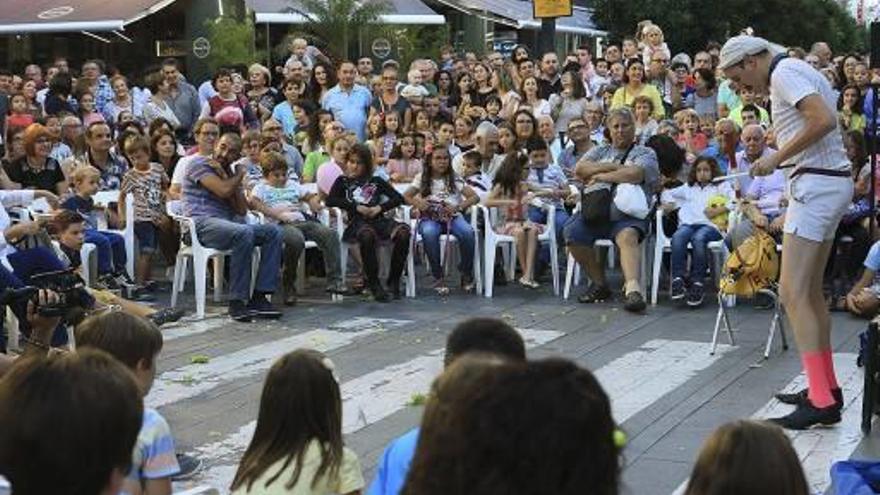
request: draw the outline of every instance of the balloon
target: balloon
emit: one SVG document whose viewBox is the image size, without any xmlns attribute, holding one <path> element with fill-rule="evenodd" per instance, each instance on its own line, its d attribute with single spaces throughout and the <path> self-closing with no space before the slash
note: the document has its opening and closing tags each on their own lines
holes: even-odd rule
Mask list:
<svg viewBox="0 0 880 495">
<path fill-rule="evenodd" d="M 316 176 L 316 182 L 320 191 L 326 194 L 328 194 L 334 183 L 339 176 L 344 175 L 342 170 L 332 159 L 319 166 Z"/>
</svg>

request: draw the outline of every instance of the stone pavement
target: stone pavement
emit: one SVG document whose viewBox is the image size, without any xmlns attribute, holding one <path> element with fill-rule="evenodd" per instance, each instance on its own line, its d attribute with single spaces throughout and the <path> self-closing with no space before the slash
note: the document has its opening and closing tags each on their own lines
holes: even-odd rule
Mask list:
<svg viewBox="0 0 880 495">
<path fill-rule="evenodd" d="M 368 484 L 386 442 L 417 425 L 422 409 L 416 405 L 442 366 L 442 351 L 448 331 L 460 320 L 474 315 L 505 318 L 525 335 L 531 357 L 564 356 L 594 371 L 612 398 L 614 415 L 630 439 L 623 453 L 625 493 L 666 495 L 675 492 L 687 477 L 702 442 L 713 429 L 731 419 L 774 415 L 785 409 L 770 399 L 774 391 L 802 386 L 799 362 L 794 348 L 782 354 L 778 337 L 770 360 L 761 360 L 771 314 L 742 304 L 731 312 L 737 340 L 736 346 L 723 345 L 713 357 L 708 352 L 716 308 L 709 305 L 697 311 L 670 307 L 665 301 L 642 316 L 627 314 L 614 304 L 588 306 L 554 297 L 548 288 L 530 292 L 517 286 L 498 287 L 494 299 L 456 294 L 442 300 L 423 289 L 418 298 L 381 305 L 352 296 L 334 304 L 316 290 L 277 322 L 240 324 L 221 316 L 164 328 L 166 340 L 155 385 L 145 402 L 158 408 L 170 423 L 180 450 L 196 454 L 206 462 L 197 479 L 178 485 L 210 484 L 226 494 L 238 460 L 252 436 L 264 374 L 277 356 L 303 346 L 321 349 L 333 359 L 342 386 L 345 442 L 359 454 Z M 862 373 L 855 365 L 858 336 L 866 323 L 837 313 L 834 317 L 833 339 L 838 373 L 845 390 L 847 405 L 842 426 L 791 435 L 815 493 L 826 490 L 829 482 L 828 473 L 831 461 L 848 458 L 857 448 L 867 455 L 877 452 L 876 438 L 863 442 L 859 429 Z M 207 357 L 207 363 L 194 363 L 194 357 Z"/>
</svg>

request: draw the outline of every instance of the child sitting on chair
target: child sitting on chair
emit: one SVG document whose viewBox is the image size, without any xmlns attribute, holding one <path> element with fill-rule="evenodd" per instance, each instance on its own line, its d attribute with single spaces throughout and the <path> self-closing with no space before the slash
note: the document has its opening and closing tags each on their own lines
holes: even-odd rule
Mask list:
<svg viewBox="0 0 880 495">
<path fill-rule="evenodd" d="M 698 307 L 702 305 L 704 297 L 704 279 L 706 274 L 708 253 L 708 243 L 722 239 L 722 234 L 711 219 L 728 213 L 734 196 L 732 188 L 725 182 L 718 184 L 712 183 L 713 179 L 721 175 L 718 163 L 711 157 L 699 157 L 693 167 L 687 184 L 677 188 L 664 190 L 661 196 L 661 202 L 664 213 L 679 209 L 679 225 L 671 240 L 671 267 L 672 277 L 671 300 L 676 301 L 686 300 L 688 307 Z M 709 206 L 709 200 L 716 196 L 728 197 L 728 205 Z M 690 277 L 686 277 L 688 246 L 692 247 Z M 688 288 L 686 278 L 691 283 Z"/>
<path fill-rule="evenodd" d="M 74 211 L 82 215 L 86 222 L 85 242 L 96 245 L 98 256 L 98 281 L 111 289 L 117 289 L 134 284 L 126 272 L 127 256 L 124 239 L 121 235 L 111 232 L 98 230 L 98 215 L 103 215 L 104 211 L 95 205 L 93 197 L 98 191 L 100 172 L 94 167 L 87 165 L 76 167 L 71 174 L 71 180 L 75 194 L 71 196 L 61 204 L 61 208 Z"/>
<path fill-rule="evenodd" d="M 861 277 L 855 284 L 846 296 L 845 301 L 845 308 L 854 315 L 867 318 L 872 318 L 877 314 L 880 307 L 880 277 L 878 277 L 878 271 L 880 271 L 880 241 L 877 241 L 870 249 L 864 263 L 864 270 Z"/>
</svg>

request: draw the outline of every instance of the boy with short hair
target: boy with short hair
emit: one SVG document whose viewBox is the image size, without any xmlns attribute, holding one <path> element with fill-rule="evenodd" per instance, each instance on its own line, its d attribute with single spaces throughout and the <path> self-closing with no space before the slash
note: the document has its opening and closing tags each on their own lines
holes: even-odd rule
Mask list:
<svg viewBox="0 0 880 495">
<path fill-rule="evenodd" d="M 758 105 L 757 95 L 752 88 L 741 84 L 737 91 L 741 104 L 730 111 L 729 117 L 742 128 L 745 126 L 742 113 L 746 106 L 754 106 L 759 112 L 758 118 L 761 124 L 769 125 L 770 121 L 768 112 L 763 108 Z"/>
<path fill-rule="evenodd" d="M 163 346 L 163 337 L 157 326 L 145 319 L 120 312 L 107 312 L 87 319 L 76 328 L 76 339 L 78 352 L 93 349 L 106 352 L 126 366 L 134 375 L 142 398 L 146 396 L 153 383 L 156 371 L 156 359 Z M 142 423 L 132 456 L 132 464 L 123 486 L 123 491 L 129 493 L 160 494 L 170 494 L 172 490 L 171 477 L 180 471 L 175 454 L 174 441 L 167 422 L 155 409 L 143 407 Z"/>
<path fill-rule="evenodd" d="M 95 168 L 89 165 L 82 165 L 73 170 L 71 177 L 73 188 L 75 193 L 61 204 L 61 208 L 74 211 L 83 216 L 86 222 L 85 242 L 97 245 L 99 282 L 111 289 L 116 289 L 133 285 L 125 270 L 127 257 L 124 238 L 116 233 L 98 230 L 98 215 L 105 213 L 95 206 L 93 196 L 98 192 L 100 177 L 100 172 Z"/>
<path fill-rule="evenodd" d="M 476 193 L 480 198 L 481 202 L 488 195 L 492 188 L 492 181 L 482 173 L 482 157 L 479 151 L 475 150 L 470 150 L 463 155 L 462 176 L 465 181 Z"/>
<path fill-rule="evenodd" d="M 126 140 L 125 152 L 133 166 L 123 176 L 118 204 L 118 215 L 122 223 L 126 217 L 126 199 L 128 194 L 133 194 L 134 218 L 134 234 L 137 239 L 139 250 L 136 267 L 136 280 L 143 285 L 151 283 L 151 256 L 158 249 L 160 236 L 173 236 L 173 225 L 165 210 L 166 200 L 165 192 L 170 185 L 170 179 L 161 165 L 150 161 L 150 144 L 147 138 L 138 135 Z"/>
<path fill-rule="evenodd" d="M 872 318 L 877 314 L 880 309 L 880 277 L 877 276 L 880 271 L 880 242 L 876 242 L 870 249 L 864 262 L 864 270 L 861 277 L 855 284 L 846 296 L 844 303 L 846 310 L 857 316 L 868 318 Z"/>
<path fill-rule="evenodd" d="M 550 205 L 554 207 L 554 224 L 557 237 L 561 244 L 563 237 L 563 231 L 569 217 L 564 205 L 564 200 L 570 193 L 568 181 L 562 168 L 552 162 L 552 158 L 549 146 L 543 139 L 535 136 L 527 140 L 526 144 L 529 160 L 529 173 L 526 180 L 530 191 L 535 195 L 536 199 L 528 208 L 528 217 L 533 223 L 548 224 L 548 214 L 546 206 Z M 539 260 L 543 263 L 550 261 L 548 247 L 541 247 Z"/>
</svg>

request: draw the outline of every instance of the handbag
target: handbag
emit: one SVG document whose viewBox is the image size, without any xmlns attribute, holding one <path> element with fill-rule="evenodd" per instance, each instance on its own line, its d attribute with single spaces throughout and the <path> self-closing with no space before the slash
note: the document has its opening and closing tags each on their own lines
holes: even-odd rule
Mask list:
<svg viewBox="0 0 880 495">
<path fill-rule="evenodd" d="M 640 219 L 644 219 L 649 214 L 650 210 L 646 197 L 641 186 L 637 184 L 625 183 L 616 185 L 613 201 L 614 206 L 622 213 Z"/>
</svg>

